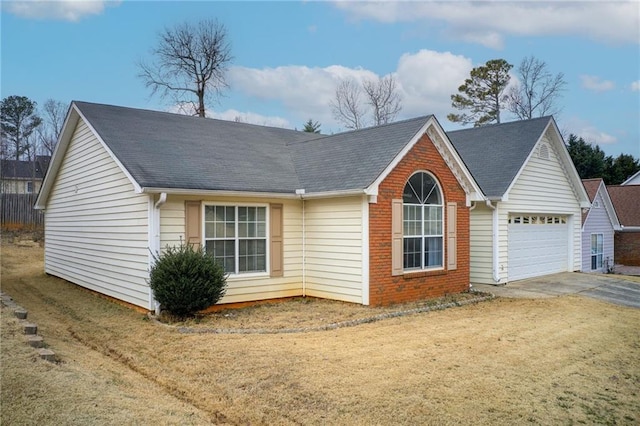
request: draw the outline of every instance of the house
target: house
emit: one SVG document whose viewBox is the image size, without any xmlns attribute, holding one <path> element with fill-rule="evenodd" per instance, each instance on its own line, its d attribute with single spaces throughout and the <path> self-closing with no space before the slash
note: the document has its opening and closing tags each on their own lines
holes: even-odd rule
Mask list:
<svg viewBox="0 0 640 426">
<path fill-rule="evenodd" d="M 550 116 L 533 119 L 448 132 L 449 137 L 485 196 L 485 203 L 475 203 L 471 212 L 471 279 L 472 283 L 505 284 L 511 281 L 566 271 L 578 271 L 582 268 L 581 225 L 582 209 L 590 207 L 589 199 L 563 141 L 554 119 Z"/>
<path fill-rule="evenodd" d="M 583 210 L 582 219 L 582 272 L 608 272 L 614 267 L 614 233 L 621 229 L 616 213 L 604 182 L 601 178 L 582 180 L 583 184 L 591 202 L 591 209 Z"/>
<path fill-rule="evenodd" d="M 35 161 L 12 160 L 4 159 L 0 161 L 0 172 L 1 192 L 4 194 L 36 194 L 39 192 L 43 178 L 48 168 L 50 156 L 37 156 Z"/>
<path fill-rule="evenodd" d="M 615 263 L 628 266 L 640 266 L 640 185 L 626 183 L 625 185 L 607 185 L 607 190 L 609 194 L 620 224 L 620 229 L 616 230 L 614 238 L 615 244 Z"/>
<path fill-rule="evenodd" d="M 622 183 L 621 185 L 640 185 L 640 170 L 639 170 Z"/>
<path fill-rule="evenodd" d="M 483 193 L 434 116 L 426 116 L 377 127 L 327 136 L 290 130 L 84 102 L 72 103 L 35 208 L 45 210 L 45 271 L 82 286 L 147 309 L 157 308 L 147 281 L 154 255 L 164 247 L 181 243 L 202 244 L 229 272 L 227 292 L 220 304 L 305 295 L 371 305 L 383 305 L 465 291 L 470 287 L 470 211 L 476 203 L 487 209 Z M 573 213 L 574 201 L 569 208 L 558 210 L 553 217 L 566 218 Z M 550 142 L 548 152 L 556 152 Z"/>
</svg>

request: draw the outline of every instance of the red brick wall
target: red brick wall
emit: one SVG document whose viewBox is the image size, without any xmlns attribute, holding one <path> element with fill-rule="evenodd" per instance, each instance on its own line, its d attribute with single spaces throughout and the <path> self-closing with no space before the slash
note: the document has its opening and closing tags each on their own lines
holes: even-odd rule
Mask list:
<svg viewBox="0 0 640 426">
<path fill-rule="evenodd" d="M 397 166 L 380 185 L 376 204 L 369 204 L 370 230 L 370 304 L 374 306 L 386 305 L 437 297 L 449 294 L 467 291 L 469 287 L 469 210 L 465 204 L 466 198 L 465 193 L 427 135 L 425 134 Z M 445 221 L 443 228 L 445 232 L 445 245 L 444 270 L 410 273 L 399 276 L 392 276 L 391 245 L 391 203 L 393 199 L 401 199 L 406 182 L 416 171 L 428 171 L 437 178 L 443 192 L 444 200 Z M 446 267 L 447 252 L 446 233 L 446 202 L 457 202 L 458 207 L 457 212 L 458 219 L 457 230 L 457 270 L 448 271 Z"/>
<path fill-rule="evenodd" d="M 614 259 L 616 264 L 620 264 L 628 266 L 640 266 L 640 232 L 615 232 L 614 239 Z"/>
</svg>

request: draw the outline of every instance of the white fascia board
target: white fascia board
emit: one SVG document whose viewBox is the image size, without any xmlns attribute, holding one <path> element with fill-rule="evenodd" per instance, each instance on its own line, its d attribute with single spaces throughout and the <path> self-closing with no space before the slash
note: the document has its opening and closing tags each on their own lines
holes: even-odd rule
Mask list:
<svg viewBox="0 0 640 426">
<path fill-rule="evenodd" d="M 601 193 L 601 197 L 604 203 L 604 206 L 610 220 L 612 227 L 616 230 L 620 230 L 621 226 L 614 207 L 607 190 L 603 180 L 601 180 L 597 193 Z"/>
<path fill-rule="evenodd" d="M 50 163 L 34 206 L 35 210 L 45 210 L 49 195 L 61 164 L 78 122 L 79 118 L 77 107 L 72 103 L 69 108 L 58 140 L 50 161 Z"/>
<path fill-rule="evenodd" d="M 635 179 L 640 177 L 640 170 L 631 176 L 626 180 L 622 183 L 620 184 L 623 185 L 627 185 Z"/>
<path fill-rule="evenodd" d="M 136 193 L 142 193 L 142 188 L 120 161 L 117 157 L 111 150 L 98 133 L 92 125 L 86 118 L 78 108 L 73 104 L 77 111 L 80 116 L 104 149 L 129 180 L 133 186 Z"/>
<path fill-rule="evenodd" d="M 320 192 L 314 193 L 297 194 L 294 192 L 281 193 L 277 192 L 261 192 L 239 191 L 215 190 L 203 190 L 191 189 L 169 188 L 142 187 L 140 193 L 164 193 L 176 195 L 210 196 L 239 197 L 281 199 L 314 199 L 329 198 L 344 197 L 360 195 L 366 195 L 365 190 L 359 189 L 355 190 L 335 191 Z"/>
<path fill-rule="evenodd" d="M 450 164 L 445 157 L 445 161 L 452 170 L 458 181 L 467 194 L 467 205 L 470 206 L 472 201 L 484 201 L 485 198 L 479 186 L 474 179 L 437 120 L 432 114 L 420 129 L 389 164 L 370 186 L 365 189 L 366 195 L 377 195 L 379 186 L 384 180 L 396 167 L 421 138 L 426 132 L 437 149 L 438 144 L 443 143 L 454 164 Z M 455 173 L 454 167 L 462 173 Z M 439 139 L 435 141 L 433 136 Z"/>
</svg>

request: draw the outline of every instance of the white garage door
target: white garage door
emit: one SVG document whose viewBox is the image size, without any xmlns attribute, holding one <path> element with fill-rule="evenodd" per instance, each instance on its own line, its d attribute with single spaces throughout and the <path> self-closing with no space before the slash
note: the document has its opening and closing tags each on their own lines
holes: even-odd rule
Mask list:
<svg viewBox="0 0 640 426">
<path fill-rule="evenodd" d="M 510 215 L 508 229 L 508 279 L 511 281 L 561 272 L 568 271 L 568 254 L 569 234 L 566 216 L 552 215 L 532 215 L 520 214 L 516 215 Z"/>
</svg>

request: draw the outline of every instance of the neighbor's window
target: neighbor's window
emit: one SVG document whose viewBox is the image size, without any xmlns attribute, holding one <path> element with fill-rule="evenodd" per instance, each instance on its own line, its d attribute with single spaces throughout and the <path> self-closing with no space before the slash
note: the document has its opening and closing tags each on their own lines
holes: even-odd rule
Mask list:
<svg viewBox="0 0 640 426">
<path fill-rule="evenodd" d="M 427 173 L 421 172 L 413 175 L 405 186 L 403 196 L 403 257 L 405 270 L 414 270 L 440 268 L 443 266 L 443 201 L 440 189 L 434 177 Z"/>
<path fill-rule="evenodd" d="M 26 185 L 27 183 L 26 188 L 27 193 L 32 193 L 34 192 L 33 187 L 33 182 L 27 180 Z"/>
<path fill-rule="evenodd" d="M 591 270 L 597 270 L 603 268 L 603 234 L 591 234 Z"/>
<path fill-rule="evenodd" d="M 211 253 L 214 257 L 224 268 L 227 273 L 236 274 L 258 272 L 267 272 L 267 230 L 266 207 L 252 206 L 237 206 L 205 205 L 205 248 L 207 253 Z"/>
</svg>

